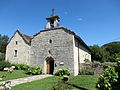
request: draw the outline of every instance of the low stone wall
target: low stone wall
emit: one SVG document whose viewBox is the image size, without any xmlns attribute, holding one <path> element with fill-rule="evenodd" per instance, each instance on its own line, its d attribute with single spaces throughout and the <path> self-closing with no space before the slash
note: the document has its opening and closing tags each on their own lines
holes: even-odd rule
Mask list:
<svg viewBox="0 0 120 90">
<path fill-rule="evenodd" d="M 91 62 L 87 63 L 89 62 L 85 63 L 81 63 L 80 66 L 80 70 L 83 69 L 81 70 L 86 69 L 91 70 L 95 70 L 95 75 L 101 75 L 103 73 L 104 69 L 108 67 L 108 66 L 112 66 L 113 67 L 117 66 L 117 63 L 115 62 L 106 62 L 102 63 L 94 61 L 95 62 Z"/>
<path fill-rule="evenodd" d="M 92 63 L 84 63 L 80 64 L 80 70 L 87 69 L 91 70 L 95 70 L 95 75 L 101 75 L 103 73 L 104 67 L 103 65 Z"/>
</svg>

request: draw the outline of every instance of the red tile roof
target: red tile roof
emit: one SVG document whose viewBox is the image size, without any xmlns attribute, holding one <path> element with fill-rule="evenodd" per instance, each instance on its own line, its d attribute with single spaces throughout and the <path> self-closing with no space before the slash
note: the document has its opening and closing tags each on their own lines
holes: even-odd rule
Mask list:
<svg viewBox="0 0 120 90">
<path fill-rule="evenodd" d="M 30 42 L 32 38 L 32 37 L 25 34 L 21 34 L 24 39 L 27 43 L 31 43 Z"/>
</svg>

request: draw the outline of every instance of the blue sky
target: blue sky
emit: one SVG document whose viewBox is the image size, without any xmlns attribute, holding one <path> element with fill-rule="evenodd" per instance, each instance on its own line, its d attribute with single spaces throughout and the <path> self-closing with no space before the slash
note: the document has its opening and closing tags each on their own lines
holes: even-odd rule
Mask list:
<svg viewBox="0 0 120 90">
<path fill-rule="evenodd" d="M 22 33 L 24 33 L 32 36 L 33 35 L 41 30 L 43 30 L 45 25 L 47 22 L 45 19 L 45 18 L 50 16 L 51 14 L 51 9 L 54 8 L 55 10 L 55 15 L 59 15 L 60 17 L 60 25 L 69 29 L 73 31 L 78 35 L 85 41 L 87 45 L 92 45 L 97 44 L 101 46 L 102 45 L 109 42 L 116 41 L 120 41 L 120 0 L 0 0 L 0 34 L 4 34 L 9 36 L 10 38 L 18 28 Z"/>
</svg>

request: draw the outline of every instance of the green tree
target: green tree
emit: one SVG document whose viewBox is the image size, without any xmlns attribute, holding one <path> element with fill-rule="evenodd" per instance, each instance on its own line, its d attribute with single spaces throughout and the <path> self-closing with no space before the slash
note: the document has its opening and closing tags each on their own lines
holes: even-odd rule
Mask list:
<svg viewBox="0 0 120 90">
<path fill-rule="evenodd" d="M 90 46 L 92 58 L 93 61 L 98 61 L 102 62 L 107 61 L 108 56 L 109 54 L 104 48 L 100 47 L 97 45 L 92 45 L 94 46 Z"/>
<path fill-rule="evenodd" d="M 5 54 L 4 53 L 0 53 L 0 61 L 1 61 L 5 60 Z"/>
<path fill-rule="evenodd" d="M 113 54 L 109 56 L 108 57 L 108 61 L 111 62 L 116 62 L 116 59 L 119 58 L 120 58 L 120 53 L 116 53 L 114 54 Z"/>
<path fill-rule="evenodd" d="M 1 35 L 0 33 L 0 52 L 5 54 L 6 50 L 6 47 L 8 43 L 9 37 L 6 35 Z"/>
</svg>

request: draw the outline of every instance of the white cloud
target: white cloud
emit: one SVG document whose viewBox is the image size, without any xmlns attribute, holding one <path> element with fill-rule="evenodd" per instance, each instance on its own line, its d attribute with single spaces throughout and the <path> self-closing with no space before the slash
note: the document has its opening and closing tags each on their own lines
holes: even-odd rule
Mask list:
<svg viewBox="0 0 120 90">
<path fill-rule="evenodd" d="M 79 21 L 80 21 L 84 20 L 81 18 L 76 19 Z"/>
<path fill-rule="evenodd" d="M 65 15 L 69 14 L 67 13 L 69 12 L 64 12 Z"/>
</svg>

